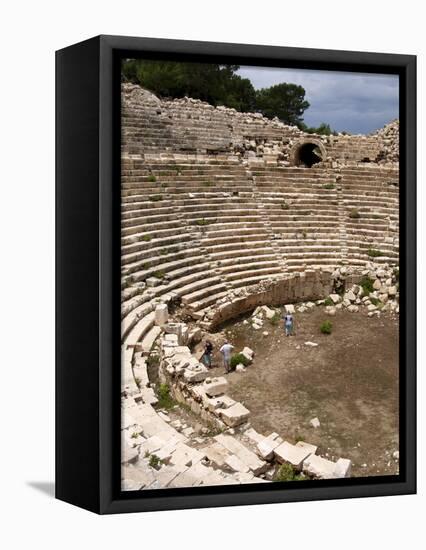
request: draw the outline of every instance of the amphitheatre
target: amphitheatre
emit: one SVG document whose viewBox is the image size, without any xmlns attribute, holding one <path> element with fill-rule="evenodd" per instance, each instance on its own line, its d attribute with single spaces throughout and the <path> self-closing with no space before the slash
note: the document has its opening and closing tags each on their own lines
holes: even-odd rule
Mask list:
<svg viewBox="0 0 426 550">
<path fill-rule="evenodd" d="M 206 486 L 394 474 L 398 471 L 398 403 L 399 225 L 399 123 L 395 120 L 371 135 L 314 135 L 255 113 L 244 113 L 189 98 L 164 100 L 134 84 L 122 83 L 121 219 L 122 269 L 122 490 L 132 490 Z M 229 375 L 221 366 L 218 348 L 228 338 L 242 361 Z M 281 317 L 284 311 L 295 312 L 295 337 L 284 338 Z M 215 344 L 211 371 L 200 362 L 200 351 L 207 338 Z M 333 325 L 332 334 L 321 334 L 318 325 L 328 319 Z"/>
</svg>

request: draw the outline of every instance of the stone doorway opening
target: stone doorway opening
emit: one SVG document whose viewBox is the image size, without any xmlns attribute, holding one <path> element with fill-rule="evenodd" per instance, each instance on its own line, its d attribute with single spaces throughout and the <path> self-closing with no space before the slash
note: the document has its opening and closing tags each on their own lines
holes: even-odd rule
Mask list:
<svg viewBox="0 0 426 550">
<path fill-rule="evenodd" d="M 298 147 L 295 151 L 294 158 L 294 164 L 297 166 L 307 167 L 310 168 L 323 160 L 323 152 L 317 144 L 313 142 L 305 142 Z"/>
</svg>

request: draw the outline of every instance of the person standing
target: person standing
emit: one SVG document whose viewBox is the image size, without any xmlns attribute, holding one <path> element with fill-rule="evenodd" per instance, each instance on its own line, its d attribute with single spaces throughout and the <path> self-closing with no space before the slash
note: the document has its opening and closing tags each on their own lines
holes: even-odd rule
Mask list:
<svg viewBox="0 0 426 550">
<path fill-rule="evenodd" d="M 294 322 L 293 315 L 289 313 L 286 313 L 283 317 L 284 323 L 284 327 L 286 336 L 289 336 L 293 334 L 293 330 Z"/>
<path fill-rule="evenodd" d="M 232 351 L 234 348 L 227 340 L 221 348 L 220 349 L 221 354 L 222 352 L 223 358 L 223 362 L 226 373 L 230 372 L 230 365 L 231 355 Z"/>
<path fill-rule="evenodd" d="M 204 347 L 204 352 L 202 357 L 201 360 L 203 363 L 207 368 L 211 368 L 212 363 L 212 359 L 213 345 L 209 340 L 207 340 Z"/>
</svg>

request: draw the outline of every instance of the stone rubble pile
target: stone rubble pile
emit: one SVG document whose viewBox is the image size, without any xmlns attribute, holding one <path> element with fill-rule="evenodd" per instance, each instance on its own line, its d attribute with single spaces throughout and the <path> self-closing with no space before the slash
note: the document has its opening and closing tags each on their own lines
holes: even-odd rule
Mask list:
<svg viewBox="0 0 426 550">
<path fill-rule="evenodd" d="M 395 120 L 385 126 L 381 129 L 377 131 L 374 135 L 381 140 L 382 144 L 381 150 L 377 158 L 377 162 L 382 163 L 399 163 L 399 120 Z"/>
</svg>

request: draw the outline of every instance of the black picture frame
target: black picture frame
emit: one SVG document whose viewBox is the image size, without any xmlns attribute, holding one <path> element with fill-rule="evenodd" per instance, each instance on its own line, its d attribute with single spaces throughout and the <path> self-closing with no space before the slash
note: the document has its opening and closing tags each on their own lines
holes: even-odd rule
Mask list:
<svg viewBox="0 0 426 550">
<path fill-rule="evenodd" d="M 100 514 L 342 498 L 407 494 L 416 493 L 416 56 L 372 53 L 109 36 L 99 36 L 56 52 L 56 498 Z M 400 475 L 394 476 L 315 481 L 303 487 L 292 482 L 282 484 L 227 486 L 130 492 L 120 493 L 120 229 L 120 178 L 119 149 L 120 59 L 144 54 L 171 59 L 230 62 L 247 65 L 262 65 L 397 74 L 400 78 L 400 286 L 402 299 L 400 305 Z"/>
</svg>

